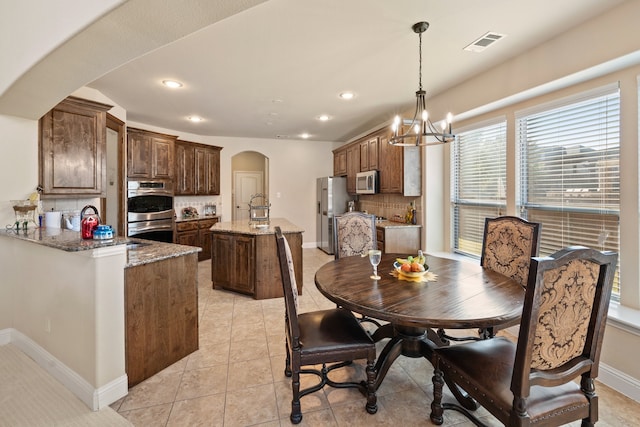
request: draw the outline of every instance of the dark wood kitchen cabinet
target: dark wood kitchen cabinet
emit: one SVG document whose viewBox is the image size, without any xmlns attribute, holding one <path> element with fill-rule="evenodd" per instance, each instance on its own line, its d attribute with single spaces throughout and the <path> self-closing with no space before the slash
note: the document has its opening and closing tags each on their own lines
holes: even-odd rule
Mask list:
<svg viewBox="0 0 640 427">
<path fill-rule="evenodd" d="M 235 291 L 246 294 L 253 295 L 255 290 L 254 283 L 255 261 L 254 249 L 255 245 L 255 238 L 251 236 L 225 233 L 214 233 L 211 238 L 212 256 L 212 272 L 212 283 L 214 288 L 222 288 Z"/>
<path fill-rule="evenodd" d="M 73 196 L 106 197 L 106 112 L 113 106 L 73 97 L 68 97 L 43 116 L 39 122 L 39 182 L 43 189 L 42 194 L 44 198 L 67 197 Z"/>
<path fill-rule="evenodd" d="M 346 185 L 348 194 L 355 194 L 356 190 L 356 176 L 359 171 L 360 173 L 360 148 L 359 144 L 353 144 L 347 147 L 347 183 Z"/>
<path fill-rule="evenodd" d="M 207 260 L 211 258 L 211 234 L 210 229 L 214 224 L 218 222 L 218 218 L 211 218 L 209 219 L 200 219 L 198 222 L 198 246 L 202 247 L 202 252 L 199 253 L 199 261 Z"/>
<path fill-rule="evenodd" d="M 421 151 L 422 147 L 416 146 L 401 147 L 393 146 L 388 143 L 389 134 L 380 137 L 379 155 L 380 185 L 380 193 L 401 194 L 405 196 L 422 196 Z"/>
<path fill-rule="evenodd" d="M 302 274 L 303 267 L 302 260 L 302 231 L 285 219 L 277 218 L 271 220 L 270 227 L 264 231 L 252 227 L 245 221 L 222 222 L 218 224 L 210 231 L 212 252 L 211 257 L 211 271 L 212 285 L 214 289 L 225 289 L 249 295 L 256 299 L 265 299 L 283 297 L 283 292 L 276 243 L 274 227 L 280 226 L 289 244 L 292 255 L 294 271 L 300 295 L 303 287 Z"/>
<path fill-rule="evenodd" d="M 347 176 L 347 154 L 346 147 L 342 147 L 333 151 L 334 155 L 334 171 L 333 176 Z"/>
<path fill-rule="evenodd" d="M 195 152 L 193 144 L 183 143 L 180 141 L 176 141 L 175 150 L 175 195 L 188 195 L 195 194 L 195 177 L 193 165 Z"/>
<path fill-rule="evenodd" d="M 211 234 L 209 230 L 220 219 L 217 217 L 211 218 L 209 217 L 176 222 L 176 232 L 174 242 L 178 244 L 199 247 L 203 250 L 198 253 L 198 260 L 201 261 L 206 260 L 211 258 Z"/>
<path fill-rule="evenodd" d="M 220 153 L 221 147 L 213 146 L 186 141 L 178 140 L 176 143 L 176 163 L 175 167 L 176 175 L 176 195 L 220 195 Z"/>
<path fill-rule="evenodd" d="M 379 169 L 378 168 L 379 136 L 373 136 L 364 141 L 360 142 L 360 172 L 370 171 Z"/>
<path fill-rule="evenodd" d="M 199 246 L 198 243 L 199 240 L 198 235 L 198 224 L 196 219 L 191 221 L 186 221 L 176 222 L 175 243 L 183 245 L 194 246 Z"/>
<path fill-rule="evenodd" d="M 163 369 L 197 350 L 199 346 L 198 333 L 198 321 L 197 258 L 195 253 L 189 254 L 131 267 L 125 268 L 125 357 L 128 382 L 130 387 L 152 376 Z"/>
<path fill-rule="evenodd" d="M 132 178 L 157 179 L 173 180 L 174 176 L 174 165 L 175 143 L 177 136 L 168 135 L 150 131 L 128 127 L 127 130 L 128 143 L 127 148 L 127 177 Z"/>
</svg>

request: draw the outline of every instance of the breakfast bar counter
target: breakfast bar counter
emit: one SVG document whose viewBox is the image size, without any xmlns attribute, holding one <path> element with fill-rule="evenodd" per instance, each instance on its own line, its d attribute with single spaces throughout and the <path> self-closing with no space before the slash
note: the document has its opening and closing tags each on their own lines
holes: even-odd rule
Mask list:
<svg viewBox="0 0 640 427">
<path fill-rule="evenodd" d="M 270 220 L 269 224 L 261 227 L 252 226 L 246 220 L 242 221 L 220 222 L 211 227 L 212 281 L 214 289 L 225 289 L 250 295 L 257 299 L 277 298 L 283 296 L 282 284 L 274 234 L 276 225 L 280 227 L 288 242 L 291 249 L 294 266 L 295 277 L 300 294 L 302 291 L 302 229 L 289 221 L 281 218 L 275 218 Z"/>
<path fill-rule="evenodd" d="M 11 340 L 71 390 L 94 411 L 108 405 L 127 394 L 128 387 L 142 381 L 198 349 L 197 271 L 200 248 L 126 237 L 98 240 L 81 238 L 80 232 L 64 229 L 38 228 L 25 230 L 0 230 L 0 270 L 4 274 L 0 289 L 0 325 L 10 325 L 16 332 Z"/>
</svg>

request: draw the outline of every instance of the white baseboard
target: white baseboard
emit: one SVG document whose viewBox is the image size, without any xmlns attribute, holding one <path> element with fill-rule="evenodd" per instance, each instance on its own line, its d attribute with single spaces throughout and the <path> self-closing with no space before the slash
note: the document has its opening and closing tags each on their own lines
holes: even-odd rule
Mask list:
<svg viewBox="0 0 640 427">
<path fill-rule="evenodd" d="M 97 389 L 96 389 L 83 378 L 74 371 L 65 365 L 27 336 L 14 329 L 5 329 L 0 332 L 0 344 L 6 344 L 11 343 L 17 347 L 36 362 L 43 369 L 55 378 L 82 401 L 91 409 L 95 411 L 105 407 L 128 394 L 128 379 L 126 374 Z"/>
<path fill-rule="evenodd" d="M 623 372 L 616 369 L 601 362 L 599 363 L 599 374 L 597 379 L 604 384 L 613 389 L 638 402 L 640 402 L 640 381 L 637 379 L 628 375 Z"/>
</svg>

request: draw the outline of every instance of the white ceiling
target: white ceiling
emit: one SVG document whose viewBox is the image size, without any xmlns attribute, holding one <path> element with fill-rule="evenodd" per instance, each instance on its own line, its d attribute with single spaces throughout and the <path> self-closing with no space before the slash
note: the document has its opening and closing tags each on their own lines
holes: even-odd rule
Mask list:
<svg viewBox="0 0 640 427">
<path fill-rule="evenodd" d="M 416 21 L 429 21 L 430 27 L 423 36 L 423 84 L 428 96 L 434 95 L 531 48 L 619 4 L 623 0 L 346 0 L 270 0 L 247 2 L 246 10 L 213 20 L 213 24 L 128 62 L 86 85 L 102 92 L 125 109 L 129 120 L 192 134 L 265 138 L 295 138 L 307 131 L 313 140 L 345 141 L 390 119 L 399 111 L 410 109 L 418 86 L 418 37 L 410 28 Z M 505 38 L 481 53 L 465 52 L 462 48 L 489 31 L 506 34 Z M 163 79 L 175 79 L 185 83 L 183 88 L 169 91 L 160 84 Z M 338 93 L 347 90 L 354 91 L 357 97 L 350 101 L 339 100 Z M 204 122 L 194 124 L 185 119 L 192 115 L 204 117 Z M 333 119 L 323 123 L 315 119 L 319 114 L 329 114 Z M 183 4 L 198 3 L 192 0 Z"/>
</svg>

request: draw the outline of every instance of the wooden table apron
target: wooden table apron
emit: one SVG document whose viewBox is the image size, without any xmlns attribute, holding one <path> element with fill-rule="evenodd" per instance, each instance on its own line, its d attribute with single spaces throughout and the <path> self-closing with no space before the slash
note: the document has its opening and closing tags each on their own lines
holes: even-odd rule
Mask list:
<svg viewBox="0 0 640 427">
<path fill-rule="evenodd" d="M 373 335 L 375 342 L 387 337 L 391 339 L 378 357 L 376 366 L 378 378 L 376 387 L 380 385 L 393 361 L 400 355 L 411 357 L 425 357 L 430 361 L 433 347 L 448 344 L 440 340 L 434 330 L 438 328 L 455 329 L 482 328 L 517 323 L 521 315 L 524 289 L 512 279 L 495 272 L 484 269 L 478 264 L 427 255 L 426 260 L 430 271 L 437 275 L 436 281 L 424 283 L 411 282 L 398 279 L 390 274 L 393 270 L 393 263 L 397 257 L 406 257 L 406 254 L 384 254 L 378 269 L 381 280 L 370 279 L 372 268 L 367 257 L 347 257 L 332 261 L 324 265 L 316 272 L 315 279 L 316 286 L 323 295 L 340 306 L 364 315 L 389 322 L 378 329 Z M 464 406 L 473 409 L 476 405 L 454 392 Z"/>
</svg>

